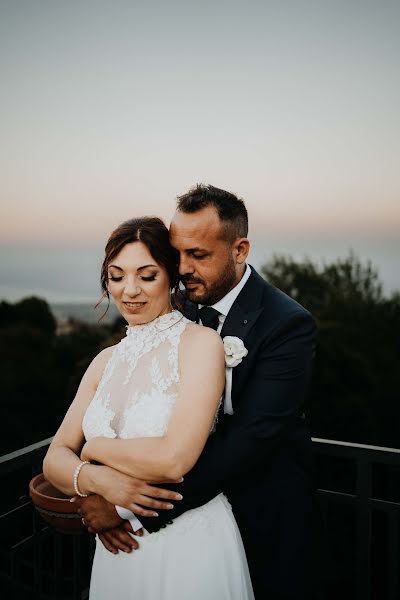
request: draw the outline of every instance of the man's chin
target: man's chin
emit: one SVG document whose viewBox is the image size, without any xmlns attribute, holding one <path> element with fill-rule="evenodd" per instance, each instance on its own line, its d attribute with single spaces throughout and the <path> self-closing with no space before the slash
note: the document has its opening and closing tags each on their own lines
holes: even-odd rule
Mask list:
<svg viewBox="0 0 400 600">
<path fill-rule="evenodd" d="M 199 287 L 193 288 L 191 289 L 185 286 L 186 292 L 186 298 L 191 302 L 197 304 L 203 304 L 206 297 L 206 294 L 199 292 L 201 291 L 197 288 Z"/>
<path fill-rule="evenodd" d="M 186 298 L 191 302 L 197 304 L 203 304 L 204 295 L 200 294 L 194 290 L 192 290 L 186 289 Z"/>
<path fill-rule="evenodd" d="M 186 299 L 190 301 L 190 302 L 194 304 L 198 304 L 210 306 L 215 303 L 219 299 L 215 299 L 205 294 L 201 294 L 197 292 L 187 290 L 186 295 Z"/>
</svg>

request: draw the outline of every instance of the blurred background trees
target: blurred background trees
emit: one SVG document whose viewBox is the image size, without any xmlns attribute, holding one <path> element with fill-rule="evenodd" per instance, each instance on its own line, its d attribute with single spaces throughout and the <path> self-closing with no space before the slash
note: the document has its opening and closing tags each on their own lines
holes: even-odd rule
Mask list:
<svg viewBox="0 0 400 600">
<path fill-rule="evenodd" d="M 57 324 L 46 301 L 32 296 L 14 304 L 0 301 L 0 376 L 1 380 L 0 403 L 0 455 L 33 443 L 53 435 L 61 422 L 76 391 L 81 378 L 89 363 L 101 349 L 119 340 L 123 334 L 123 330 L 115 337 L 115 329 L 121 326 L 119 319 L 115 325 L 90 325 L 76 321 L 70 321 L 62 334 L 57 334 Z"/>
<path fill-rule="evenodd" d="M 264 277 L 306 307 L 315 317 L 320 332 L 313 378 L 307 408 L 308 418 L 313 436 L 399 448 L 400 404 L 399 400 L 400 380 L 400 294 L 384 297 L 377 271 L 368 263 L 363 265 L 354 254 L 345 258 L 320 266 L 308 260 L 298 262 L 287 256 L 275 256 L 261 268 Z M 47 303 L 42 299 L 31 297 L 14 304 L 0 301 L 0 373 L 1 379 L 0 424 L 0 455 L 43 439 L 54 434 L 75 394 L 83 373 L 94 356 L 103 348 L 119 341 L 124 334 L 124 321 L 120 318 L 109 324 L 92 325 L 70 319 L 66 326 L 58 327 Z"/>
<path fill-rule="evenodd" d="M 296 262 L 289 257 L 275 256 L 262 269 L 262 273 L 267 280 L 294 298 L 313 314 L 318 326 L 319 338 L 314 371 L 307 410 L 313 436 L 399 448 L 400 397 L 400 294 L 393 294 L 391 298 L 384 298 L 378 274 L 370 263 L 362 264 L 353 253 L 346 258 L 319 266 L 308 260 Z"/>
</svg>

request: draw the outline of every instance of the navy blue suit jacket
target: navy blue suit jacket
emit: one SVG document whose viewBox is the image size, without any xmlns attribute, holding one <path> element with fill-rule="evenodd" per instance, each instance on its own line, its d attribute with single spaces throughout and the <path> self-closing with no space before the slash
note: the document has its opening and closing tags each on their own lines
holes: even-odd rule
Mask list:
<svg viewBox="0 0 400 600">
<path fill-rule="evenodd" d="M 225 493 L 230 501 L 243 538 L 257 600 L 266 599 L 309 599 L 312 561 L 314 522 L 314 495 L 311 452 L 311 440 L 303 413 L 303 408 L 315 350 L 316 328 L 310 313 L 288 296 L 268 283 L 252 268 L 252 273 L 233 305 L 224 323 L 221 336 L 232 335 L 242 339 L 249 353 L 233 371 L 232 398 L 234 415 L 225 415 L 220 411 L 216 432 L 211 435 L 197 463 L 176 488 L 183 494 L 183 500 L 177 503 L 172 511 L 162 511 L 158 518 L 140 518 L 145 528 L 152 533 L 184 512 L 207 502 L 221 492 Z M 197 307 L 187 304 L 185 314 L 194 320 Z"/>
</svg>

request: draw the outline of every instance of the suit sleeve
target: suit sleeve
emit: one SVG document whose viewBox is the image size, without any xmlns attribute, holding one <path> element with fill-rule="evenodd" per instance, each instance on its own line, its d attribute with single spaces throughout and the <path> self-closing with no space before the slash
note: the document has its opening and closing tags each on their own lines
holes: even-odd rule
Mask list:
<svg viewBox="0 0 400 600">
<path fill-rule="evenodd" d="M 243 485 L 252 472 L 263 465 L 270 454 L 284 442 L 286 433 L 291 428 L 303 406 L 311 372 L 315 348 L 316 329 L 312 316 L 305 312 L 298 312 L 276 327 L 259 348 L 254 359 L 254 367 L 242 392 L 241 401 L 232 417 L 226 417 L 215 433 L 211 435 L 197 463 L 185 477 L 184 482 L 175 486 L 167 485 L 165 487 L 179 491 L 183 496 L 183 500 L 177 503 L 172 511 L 161 511 L 160 516 L 156 518 L 140 518 L 144 526 L 150 532 L 156 531 L 161 527 L 189 509 L 202 505 L 223 491 L 229 491 Z"/>
</svg>

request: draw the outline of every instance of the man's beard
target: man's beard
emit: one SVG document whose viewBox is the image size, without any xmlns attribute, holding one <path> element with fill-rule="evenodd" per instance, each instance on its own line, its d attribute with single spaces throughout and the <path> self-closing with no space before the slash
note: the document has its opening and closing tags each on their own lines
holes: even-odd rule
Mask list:
<svg viewBox="0 0 400 600">
<path fill-rule="evenodd" d="M 194 290 L 186 289 L 186 298 L 194 303 L 211 306 L 223 298 L 235 285 L 237 276 L 232 256 L 229 261 L 225 266 L 222 272 L 219 280 L 209 285 L 205 284 L 204 280 L 198 278 L 182 277 L 182 283 L 201 283 L 205 291 L 201 292 Z"/>
</svg>

